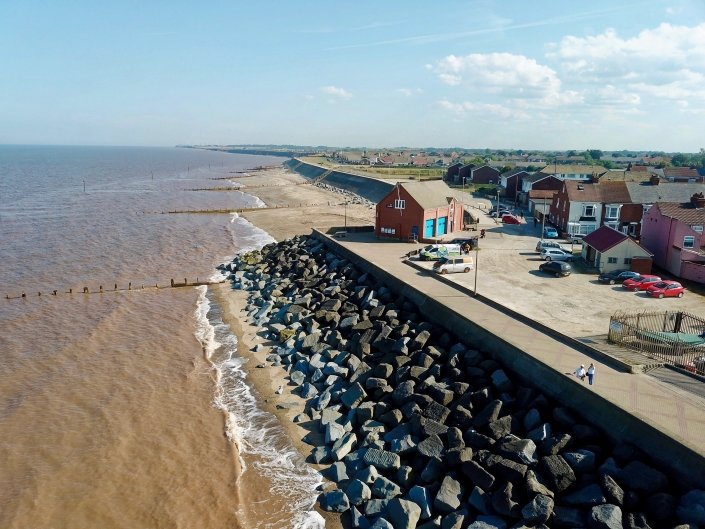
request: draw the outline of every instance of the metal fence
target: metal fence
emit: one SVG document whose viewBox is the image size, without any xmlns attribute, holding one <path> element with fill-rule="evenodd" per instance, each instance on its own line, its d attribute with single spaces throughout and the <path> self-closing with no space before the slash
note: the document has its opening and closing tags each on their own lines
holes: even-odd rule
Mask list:
<svg viewBox="0 0 705 529">
<path fill-rule="evenodd" d="M 609 342 L 633 349 L 645 355 L 701 375 L 705 375 L 705 319 L 682 311 L 669 311 L 667 312 L 643 312 L 639 313 L 619 312 L 611 316 L 608 337 Z"/>
</svg>

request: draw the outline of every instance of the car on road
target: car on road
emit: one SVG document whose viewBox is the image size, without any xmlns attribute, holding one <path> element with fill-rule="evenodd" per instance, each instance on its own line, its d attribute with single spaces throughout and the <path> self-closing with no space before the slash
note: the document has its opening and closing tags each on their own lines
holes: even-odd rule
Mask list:
<svg viewBox="0 0 705 529">
<path fill-rule="evenodd" d="M 559 236 L 558 232 L 554 227 L 546 226 L 543 230 L 543 237 L 549 239 L 555 239 L 559 238 Z"/>
<path fill-rule="evenodd" d="M 684 288 L 679 282 L 667 280 L 655 283 L 647 287 L 646 292 L 653 297 L 661 298 L 668 297 L 676 297 L 681 298 L 684 294 Z"/>
<path fill-rule="evenodd" d="M 535 250 L 536 252 L 541 253 L 542 250 L 546 248 L 554 248 L 563 250 L 567 251 L 567 249 L 559 243 L 555 241 L 545 240 L 539 240 L 536 245 Z"/>
<path fill-rule="evenodd" d="M 504 209 L 500 209 L 499 214 L 495 211 L 489 213 L 492 218 L 501 218 L 505 215 L 512 214 L 512 212 L 508 210 Z"/>
<path fill-rule="evenodd" d="M 644 291 L 650 286 L 656 283 L 661 281 L 661 277 L 654 275 L 646 274 L 636 278 L 624 280 L 622 284 L 623 288 L 636 292 L 637 291 Z"/>
<path fill-rule="evenodd" d="M 573 254 L 567 251 L 555 248 L 546 248 L 541 251 L 541 259 L 548 261 L 569 261 L 573 259 Z"/>
<path fill-rule="evenodd" d="M 519 218 L 511 214 L 504 214 L 501 218 L 502 223 L 507 224 L 520 224 L 521 222 Z"/>
<path fill-rule="evenodd" d="M 539 270 L 545 273 L 553 275 L 557 277 L 564 277 L 570 275 L 572 271 L 572 268 L 570 264 L 566 262 L 554 261 L 548 261 L 539 265 Z"/>
<path fill-rule="evenodd" d="M 640 277 L 639 273 L 629 270 L 615 270 L 613 271 L 599 274 L 598 281 L 612 285 L 616 284 L 617 282 L 621 283 L 627 279 L 632 279 Z"/>
</svg>

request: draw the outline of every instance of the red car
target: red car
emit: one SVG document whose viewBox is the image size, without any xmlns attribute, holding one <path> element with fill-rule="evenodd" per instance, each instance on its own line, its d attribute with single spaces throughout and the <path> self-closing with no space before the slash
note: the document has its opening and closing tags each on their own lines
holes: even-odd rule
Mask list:
<svg viewBox="0 0 705 529">
<path fill-rule="evenodd" d="M 661 281 L 649 286 L 646 291 L 651 296 L 659 298 L 670 297 L 683 297 L 684 293 L 684 288 L 678 281 Z"/>
<path fill-rule="evenodd" d="M 520 219 L 513 215 L 509 214 L 506 214 L 502 216 L 502 223 L 511 224 L 519 224 L 521 223 Z"/>
<path fill-rule="evenodd" d="M 625 280 L 622 284 L 623 288 L 636 292 L 637 291 L 644 291 L 650 286 L 656 283 L 661 281 L 661 277 L 654 275 L 643 275 L 637 278 Z"/>
</svg>

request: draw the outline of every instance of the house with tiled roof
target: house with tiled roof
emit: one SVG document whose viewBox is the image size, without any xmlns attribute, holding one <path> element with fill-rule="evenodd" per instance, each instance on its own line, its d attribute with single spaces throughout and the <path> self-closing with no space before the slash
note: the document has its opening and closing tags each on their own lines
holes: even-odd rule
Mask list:
<svg viewBox="0 0 705 529">
<path fill-rule="evenodd" d="M 391 238 L 404 241 L 411 240 L 431 243 L 436 238 L 452 232 L 462 230 L 464 210 L 462 203 L 455 198 L 453 190 L 444 182 L 440 180 L 398 183 L 376 206 L 375 234 L 380 238 Z"/>
<path fill-rule="evenodd" d="M 558 228 L 569 235 L 588 235 L 600 227 L 603 223 L 615 229 L 621 229 L 620 210 L 624 204 L 632 202 L 624 182 L 586 182 L 564 181 L 561 189 L 555 196 L 550 208 L 549 217 Z"/>
<path fill-rule="evenodd" d="M 519 196 L 519 201 L 522 203 L 528 203 L 528 196 L 530 191 L 535 190 L 548 190 L 559 191 L 562 187 L 563 181 L 553 176 L 541 172 L 537 172 L 522 179 L 521 186 L 521 190 Z"/>
<path fill-rule="evenodd" d="M 663 174 L 665 179 L 671 182 L 684 182 L 693 183 L 697 182 L 701 183 L 705 182 L 705 178 L 699 174 L 696 169 L 684 167 L 669 167 L 663 169 Z"/>
<path fill-rule="evenodd" d="M 516 168 L 500 175 L 500 185 L 505 191 L 504 195 L 508 199 L 513 200 L 518 197 L 522 187 L 523 179 L 529 177 L 530 173 L 523 169 L 519 168 Z"/>
<path fill-rule="evenodd" d="M 499 185 L 500 181 L 500 171 L 495 168 L 488 165 L 483 165 L 478 167 L 473 167 L 470 172 L 470 181 L 475 184 L 492 184 Z"/>
<path fill-rule="evenodd" d="M 607 170 L 603 167 L 598 165 L 572 165 L 550 164 L 540 170 L 541 173 L 551 175 L 561 180 L 575 180 L 588 181 L 592 179 L 593 175 L 601 173 Z"/>
<path fill-rule="evenodd" d="M 457 180 L 458 173 L 460 168 L 463 164 L 459 162 L 455 162 L 447 168 L 445 180 L 448 182 L 453 182 L 454 184 Z"/>
<path fill-rule="evenodd" d="M 642 245 L 654 254 L 654 263 L 677 277 L 705 284 L 705 238 L 703 231 L 705 224 L 705 199 L 702 192 L 692 196 L 688 202 L 660 202 L 653 205 L 644 217 L 642 229 Z"/>
<path fill-rule="evenodd" d="M 626 229 L 629 235 L 636 238 L 640 238 L 644 217 L 651 207 L 658 202 L 674 202 L 683 203 L 689 201 L 692 195 L 705 191 L 705 184 L 697 183 L 677 183 L 663 182 L 660 178 L 654 176 L 647 182 L 626 182 L 630 198 L 630 204 L 624 205 L 621 211 L 622 229 Z"/>
<path fill-rule="evenodd" d="M 600 272 L 609 272 L 621 269 L 637 269 L 641 273 L 648 273 L 651 269 L 651 260 L 653 256 L 648 250 L 624 233 L 608 226 L 602 226 L 583 238 L 582 257 L 590 265 L 594 267 Z"/>
</svg>

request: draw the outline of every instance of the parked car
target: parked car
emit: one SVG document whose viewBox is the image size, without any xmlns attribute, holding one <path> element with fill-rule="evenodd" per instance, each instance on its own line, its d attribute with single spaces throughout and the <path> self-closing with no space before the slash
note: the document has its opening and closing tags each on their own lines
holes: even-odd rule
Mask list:
<svg viewBox="0 0 705 529">
<path fill-rule="evenodd" d="M 647 287 L 646 292 L 650 295 L 657 298 L 672 297 L 683 297 L 684 293 L 684 288 L 679 282 L 667 280 L 654 283 Z"/>
<path fill-rule="evenodd" d="M 617 282 L 621 283 L 627 279 L 634 279 L 640 277 L 640 274 L 636 272 L 628 270 L 616 270 L 611 272 L 601 273 L 598 277 L 598 281 L 612 285 L 616 284 Z"/>
<path fill-rule="evenodd" d="M 502 223 L 509 224 L 520 224 L 521 222 L 519 218 L 511 214 L 506 214 L 501 217 L 501 219 Z"/>
<path fill-rule="evenodd" d="M 559 236 L 558 231 L 554 228 L 549 226 L 545 226 L 543 230 L 543 236 L 544 238 L 553 239 L 557 239 Z"/>
<path fill-rule="evenodd" d="M 553 275 L 557 277 L 564 277 L 570 275 L 572 271 L 572 268 L 570 264 L 566 262 L 552 261 L 548 261 L 539 265 L 539 270 L 545 273 Z"/>
<path fill-rule="evenodd" d="M 555 248 L 546 248 L 541 251 L 541 258 L 547 261 L 569 261 L 573 259 L 573 254 L 564 250 L 559 249 Z"/>
<path fill-rule="evenodd" d="M 463 272 L 467 273 L 474 269 L 474 262 L 473 257 L 466 256 L 462 257 L 453 257 L 443 258 L 433 264 L 433 270 L 441 274 L 445 274 L 455 272 Z"/>
<path fill-rule="evenodd" d="M 641 275 L 640 277 L 626 280 L 622 283 L 623 288 L 636 292 L 637 291 L 644 291 L 650 286 L 656 283 L 661 281 L 661 277 L 654 275 L 650 275 Z"/>
<path fill-rule="evenodd" d="M 568 241 L 575 244 L 582 244 L 583 239 L 585 235 L 584 234 L 574 233 L 575 234 L 570 234 L 568 237 Z"/>
<path fill-rule="evenodd" d="M 500 209 L 499 214 L 495 211 L 490 213 L 491 218 L 500 218 L 505 215 L 512 214 L 512 212 L 508 210 L 504 209 Z"/>
<path fill-rule="evenodd" d="M 437 260 L 443 257 L 454 256 L 460 255 L 461 251 L 459 244 L 434 244 L 424 247 L 420 253 L 420 260 L 426 261 Z"/>
<path fill-rule="evenodd" d="M 478 236 L 473 237 L 467 237 L 455 238 L 450 241 L 451 244 L 457 244 L 462 247 L 465 243 L 469 245 L 473 248 L 478 245 Z"/>
<path fill-rule="evenodd" d="M 535 250 L 536 252 L 541 253 L 542 250 L 546 248 L 555 248 L 563 250 L 568 251 L 568 249 L 559 243 L 555 241 L 545 240 L 539 240 L 536 245 Z"/>
</svg>

